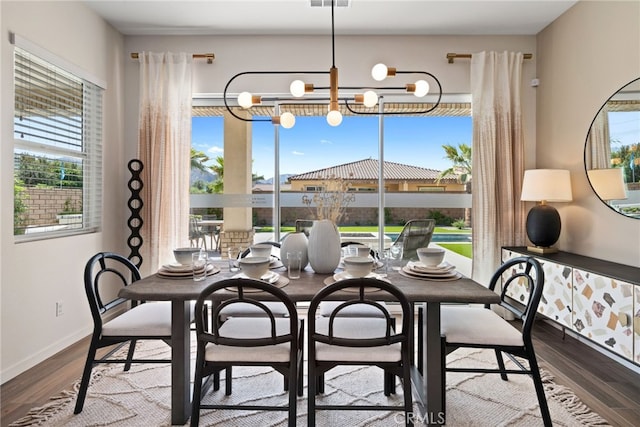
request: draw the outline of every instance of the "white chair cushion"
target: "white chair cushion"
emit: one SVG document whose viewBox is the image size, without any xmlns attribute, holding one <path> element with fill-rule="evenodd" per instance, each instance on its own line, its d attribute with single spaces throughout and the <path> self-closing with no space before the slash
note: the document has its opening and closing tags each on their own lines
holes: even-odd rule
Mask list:
<svg viewBox="0 0 640 427">
<path fill-rule="evenodd" d="M 388 346 L 368 347 L 350 347 L 330 345 L 323 343 L 316 343 L 316 359 L 322 361 L 377 362 L 395 362 L 401 360 L 401 343 L 396 343 Z M 384 337 L 386 330 L 386 321 L 381 318 L 363 318 L 341 317 L 334 320 L 334 336 L 344 338 L 371 338 Z M 325 317 L 320 317 L 316 319 L 316 331 L 323 334 L 328 334 L 329 318 Z"/>
<path fill-rule="evenodd" d="M 524 346 L 521 332 L 506 321 L 490 309 L 454 306 L 441 307 L 441 333 L 446 336 L 446 341 L 450 343 L 485 344 L 490 344 L 512 346 Z"/>
<path fill-rule="evenodd" d="M 231 317 L 255 317 L 266 316 L 266 313 L 261 309 L 252 304 L 246 303 L 235 303 L 223 308 L 220 312 L 220 320 L 225 321 Z M 268 307 L 275 317 L 289 317 L 289 313 L 285 304 L 281 302 L 265 302 L 261 302 Z"/>
<path fill-rule="evenodd" d="M 276 345 L 270 345 L 255 347 L 242 347 L 219 345 L 210 343 L 206 345 L 205 360 L 220 362 L 226 361 L 259 362 L 264 361 L 281 362 L 285 362 L 289 361 L 290 346 L 288 342 Z M 264 317 L 234 317 L 228 319 L 219 329 L 220 336 L 238 338 L 263 338 L 271 336 L 271 324 L 268 318 Z M 290 319 L 286 318 L 276 318 L 276 335 L 283 335 L 289 332 Z"/>
<path fill-rule="evenodd" d="M 357 304 L 348 307 L 340 311 L 338 315 L 340 317 L 371 317 L 384 318 L 384 314 L 379 309 L 369 305 L 363 304 Z M 320 301 L 318 312 L 320 316 L 329 317 L 331 314 L 342 302 L 336 301 Z M 378 302 L 382 305 L 386 308 L 386 304 L 383 302 Z"/>
<path fill-rule="evenodd" d="M 171 302 L 147 302 L 149 303 L 140 304 L 104 324 L 102 330 L 102 336 L 171 336 Z"/>
</svg>

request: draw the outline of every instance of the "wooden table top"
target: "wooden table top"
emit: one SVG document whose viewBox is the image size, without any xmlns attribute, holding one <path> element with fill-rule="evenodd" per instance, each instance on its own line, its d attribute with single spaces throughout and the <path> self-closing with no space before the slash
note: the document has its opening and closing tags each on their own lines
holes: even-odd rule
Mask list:
<svg viewBox="0 0 640 427">
<path fill-rule="evenodd" d="M 465 277 L 451 281 L 433 281 L 410 278 L 403 275 L 396 271 L 390 271 L 387 276 L 388 280 L 401 289 L 411 302 L 487 303 L 499 303 L 499 295 L 474 281 Z M 228 271 L 227 263 L 222 261 L 215 261 L 215 265 L 221 268 L 220 272 L 210 276 L 199 282 L 195 282 L 190 278 L 183 278 L 179 279 L 162 277 L 156 274 L 144 278 L 122 289 L 119 293 L 120 297 L 137 300 L 176 301 L 195 300 L 199 295 L 209 284 L 232 277 L 238 273 Z M 300 279 L 292 280 L 282 288 L 294 301 L 309 301 L 321 289 L 325 286 L 325 280 L 333 276 L 329 274 L 315 274 L 309 265 L 301 274 Z M 284 268 L 272 270 L 286 278 L 286 272 Z M 228 294 L 233 295 L 233 291 Z"/>
</svg>

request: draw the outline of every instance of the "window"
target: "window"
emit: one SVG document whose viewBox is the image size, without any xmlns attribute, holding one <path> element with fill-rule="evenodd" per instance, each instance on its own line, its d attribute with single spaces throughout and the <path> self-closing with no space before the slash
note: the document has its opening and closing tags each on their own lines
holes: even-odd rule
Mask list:
<svg viewBox="0 0 640 427">
<path fill-rule="evenodd" d="M 60 60 L 25 41 L 15 37 L 14 62 L 14 233 L 17 241 L 30 240 L 99 231 L 101 226 L 102 196 L 102 104 L 103 88 L 73 72 L 68 71 L 72 66 L 65 68 Z"/>
</svg>

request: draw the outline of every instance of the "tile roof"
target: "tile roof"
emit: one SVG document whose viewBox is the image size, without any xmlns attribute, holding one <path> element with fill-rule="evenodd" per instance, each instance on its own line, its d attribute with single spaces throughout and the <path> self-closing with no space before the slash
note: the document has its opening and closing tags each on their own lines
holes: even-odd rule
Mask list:
<svg viewBox="0 0 640 427">
<path fill-rule="evenodd" d="M 369 158 L 361 160 L 291 176 L 290 181 L 301 180 L 314 180 L 332 177 L 341 178 L 347 180 L 378 180 L 378 160 Z M 436 180 L 441 172 L 437 170 L 408 165 L 385 161 L 384 164 L 384 180 Z M 450 174 L 444 180 L 458 180 L 456 175 Z"/>
</svg>

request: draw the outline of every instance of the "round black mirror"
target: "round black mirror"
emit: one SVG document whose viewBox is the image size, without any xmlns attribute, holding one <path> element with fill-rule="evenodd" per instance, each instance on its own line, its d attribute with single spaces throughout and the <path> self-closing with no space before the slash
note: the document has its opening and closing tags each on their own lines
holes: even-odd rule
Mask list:
<svg viewBox="0 0 640 427">
<path fill-rule="evenodd" d="M 593 120 L 586 139 L 584 156 L 586 172 L 591 186 L 600 199 L 609 207 L 615 211 L 628 217 L 640 219 L 640 77 L 625 85 L 616 92 L 604 103 Z"/>
</svg>

